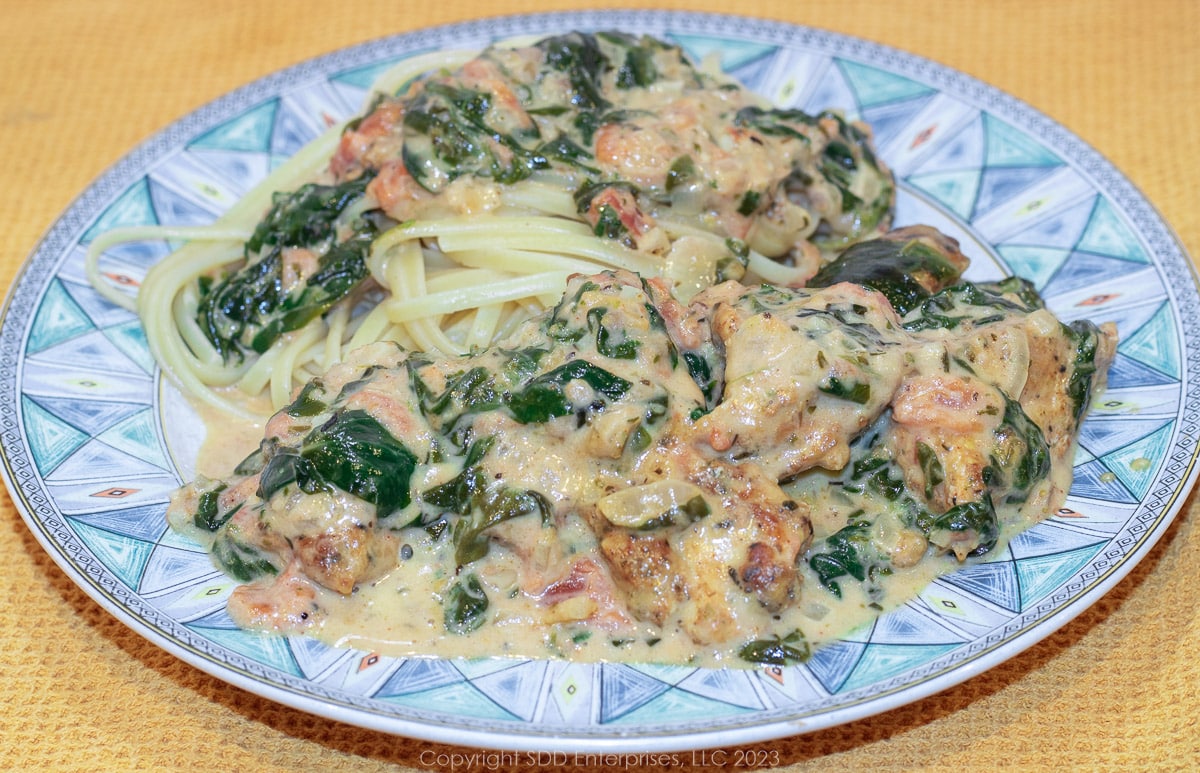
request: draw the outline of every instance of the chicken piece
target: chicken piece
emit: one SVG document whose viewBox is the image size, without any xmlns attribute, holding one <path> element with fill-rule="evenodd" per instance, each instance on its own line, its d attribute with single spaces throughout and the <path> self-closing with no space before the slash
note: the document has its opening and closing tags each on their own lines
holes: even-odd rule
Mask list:
<svg viewBox="0 0 1200 773">
<path fill-rule="evenodd" d="M 227 603 L 227 609 L 231 617 L 239 626 L 251 629 L 294 633 L 315 627 L 320 621 L 324 614 L 317 600 L 317 588 L 295 561 L 284 572 L 268 581 L 262 581 L 240 586 L 233 591 Z"/>
<path fill-rule="evenodd" d="M 725 641 L 739 634 L 738 624 L 748 604 L 775 612 L 797 601 L 800 581 L 795 565 L 812 538 L 811 523 L 803 506 L 787 497 L 774 481 L 753 464 L 737 465 L 707 458 L 686 443 L 670 439 L 647 452 L 637 463 L 634 488 L 615 495 L 619 500 L 601 500 L 590 519 L 599 536 L 601 554 L 608 563 L 618 587 L 626 594 L 632 614 L 657 623 L 676 619 L 697 643 Z M 639 487 L 656 493 L 664 480 L 677 492 L 694 492 L 692 498 L 663 511 L 660 496 L 637 496 Z M 640 501 L 643 511 L 624 521 Z M 620 524 L 642 522 L 636 529 Z"/>
<path fill-rule="evenodd" d="M 988 490 L 985 471 L 996 451 L 995 432 L 1002 422 L 1005 411 L 1005 397 L 998 389 L 975 378 L 944 374 L 928 376 L 912 376 L 901 385 L 892 404 L 893 424 L 887 440 L 893 456 L 904 472 L 905 481 L 910 491 L 922 493 L 933 512 L 942 513 L 957 505 L 980 500 Z"/>
<path fill-rule="evenodd" d="M 696 431 L 709 446 L 731 460 L 753 459 L 767 476 L 781 481 L 816 466 L 837 471 L 849 460 L 849 442 L 884 410 L 904 374 L 904 345 L 907 339 L 891 306 L 880 293 L 845 282 L 818 291 L 783 291 L 767 286 L 742 291 L 733 302 L 724 301 L 733 288 L 728 284 L 716 288 L 717 302 L 701 296 L 700 303 L 712 306 L 712 337 L 725 352 L 724 389 L 719 405 L 696 423 Z"/>
</svg>

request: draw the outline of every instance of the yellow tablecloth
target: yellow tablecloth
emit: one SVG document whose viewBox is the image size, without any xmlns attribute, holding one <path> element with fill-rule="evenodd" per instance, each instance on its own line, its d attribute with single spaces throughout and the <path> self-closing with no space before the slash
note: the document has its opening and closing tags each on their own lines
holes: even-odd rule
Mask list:
<svg viewBox="0 0 1200 773">
<path fill-rule="evenodd" d="M 389 33 L 488 15 L 583 7 L 567 0 L 409 0 L 391 3 L 315 0 L 10 0 L 0 15 L 0 285 L 6 289 L 41 234 L 86 185 L 138 142 L 198 106 L 241 84 L 306 58 Z M 1194 499 L 1141 565 L 1090 610 L 1020 656 L 951 690 L 874 718 L 754 747 L 760 756 L 707 758 L 819 769 L 1192 769 L 1200 763 L 1200 616 L 1197 585 L 1200 545 Z M 79 591 L 36 543 L 6 495 L 0 499 L 0 766 L 15 770 L 427 770 L 447 748 L 364 730 L 276 705 L 201 673 L 144 641 Z M 1192 255 L 1200 257 L 1200 4 L 1190 0 L 766 0 L 742 5 L 711 0 L 610 3 L 737 13 L 810 25 L 895 45 L 978 77 L 1026 101 L 1071 129 L 1115 163 L 1157 206 Z"/>
</svg>

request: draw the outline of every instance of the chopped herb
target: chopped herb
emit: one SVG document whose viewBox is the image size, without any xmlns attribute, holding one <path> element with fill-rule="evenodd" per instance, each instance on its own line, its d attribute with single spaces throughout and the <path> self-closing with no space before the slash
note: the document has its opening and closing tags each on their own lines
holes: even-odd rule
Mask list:
<svg viewBox="0 0 1200 773">
<path fill-rule="evenodd" d="M 746 191 L 740 200 L 737 212 L 744 216 L 749 216 L 757 210 L 762 195 L 756 191 Z"/>
</svg>

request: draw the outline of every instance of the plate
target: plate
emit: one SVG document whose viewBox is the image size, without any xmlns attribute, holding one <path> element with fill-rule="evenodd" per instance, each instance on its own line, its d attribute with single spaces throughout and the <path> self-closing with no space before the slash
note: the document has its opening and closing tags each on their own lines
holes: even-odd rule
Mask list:
<svg viewBox="0 0 1200 773">
<path fill-rule="evenodd" d="M 1164 532 L 1196 477 L 1199 381 L 1188 365 L 1200 356 L 1200 302 L 1190 260 L 1152 207 L 1111 164 L 1065 129 L 1021 102 L 971 78 L 908 53 L 831 33 L 768 21 L 695 13 L 606 11 L 505 17 L 411 32 L 318 57 L 234 91 L 172 125 L 121 160 L 72 204 L 29 258 L 8 296 L 0 336 L 0 426 L 6 482 L 31 531 L 70 577 L 99 604 L 157 645 L 220 679 L 273 700 L 332 719 L 429 740 L 517 750 L 642 753 L 739 744 L 805 732 L 869 716 L 941 691 L 1012 657 L 1070 621 L 1127 574 Z M 1073 487 L 1065 507 L 988 559 L 940 579 L 907 604 L 793 667 L 738 670 L 531 660 L 395 658 L 237 630 L 223 609 L 234 583 L 214 569 L 206 554 L 164 526 L 166 497 L 190 475 L 203 427 L 157 370 L 136 317 L 95 295 L 84 278 L 83 253 L 94 236 L 113 226 L 155 223 L 190 225 L 210 222 L 267 172 L 337 118 L 357 113 L 373 75 L 399 59 L 439 48 L 479 46 L 513 35 L 616 28 L 668 37 L 698 58 L 717 55 L 725 69 L 778 104 L 811 111 L 834 106 L 873 125 L 879 152 L 899 178 L 897 223 L 928 222 L 957 237 L 974 261 L 968 277 L 986 280 L 1016 272 L 1033 280 L 1061 319 L 1115 320 L 1122 338 L 1108 386 L 1081 429 Z M 106 252 L 104 270 L 135 283 L 171 246 L 158 242 L 127 245 Z"/>
</svg>

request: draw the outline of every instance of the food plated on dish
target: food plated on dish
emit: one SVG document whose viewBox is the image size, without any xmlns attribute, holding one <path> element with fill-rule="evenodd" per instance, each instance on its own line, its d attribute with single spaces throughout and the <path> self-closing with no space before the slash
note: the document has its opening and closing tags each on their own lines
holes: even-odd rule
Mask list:
<svg viewBox="0 0 1200 773">
<path fill-rule="evenodd" d="M 559 14 L 493 19 L 403 34 L 337 52 L 272 75 L 196 111 L 134 151 L 80 196 L 38 247 L 13 288 L 2 328 L 5 353 L 16 365 L 3 379 L 3 404 L 13 406 L 16 431 L 3 435 L 7 483 L 31 530 L 65 571 L 105 608 L 184 661 L 254 693 L 328 717 L 413 736 L 462 743 L 533 748 L 663 749 L 738 743 L 820 728 L 877 713 L 947 688 L 1015 655 L 1074 617 L 1126 575 L 1162 533 L 1181 504 L 1194 476 L 1194 412 L 1196 383 L 1186 364 L 1194 355 L 1192 342 L 1182 332 L 1200 311 L 1186 255 L 1140 194 L 1108 163 L 1071 134 L 1018 101 L 968 77 L 909 54 L 830 33 L 767 22 L 695 13 Z M 334 304 L 316 316 L 329 332 L 316 328 L 283 331 L 282 315 L 265 314 L 239 330 L 220 314 L 210 316 L 243 358 L 200 357 L 209 338 L 194 322 L 183 351 L 198 364 L 187 383 L 189 369 L 171 367 L 173 379 L 157 364 L 171 335 L 185 329 L 200 305 L 200 287 L 191 278 L 209 271 L 213 290 L 241 259 L 264 214 L 296 192 L 336 186 L 328 165 L 342 143 L 343 120 L 360 118 L 357 129 L 375 131 L 365 118 L 375 106 L 370 87 L 389 71 L 395 78 L 385 89 L 395 94 L 406 82 L 436 69 L 452 74 L 494 42 L 525 36 L 517 46 L 530 47 L 552 30 L 606 30 L 615 28 L 648 33 L 688 52 L 696 70 L 721 81 L 735 79 L 763 97 L 751 104 L 763 110 L 812 116 L 835 115 L 861 130 L 881 169 L 890 174 L 864 177 L 896 186 L 886 219 L 844 244 L 825 246 L 815 228 L 811 238 L 822 265 L 852 248 L 866 250 L 891 231 L 926 223 L 954 240 L 971 264 L 962 275 L 984 298 L 997 292 L 1014 325 L 1003 335 L 1011 340 L 1024 325 L 1048 317 L 1010 275 L 1026 277 L 1051 311 L 1070 327 L 1085 319 L 1114 321 L 1121 331 L 1102 397 L 1093 402 L 1076 434 L 1071 489 L 1063 506 L 1022 532 L 1006 526 L 989 551 L 960 561 L 954 551 L 926 548 L 916 566 L 881 574 L 873 556 L 884 543 L 852 530 L 830 544 L 834 523 L 821 521 L 821 497 L 845 492 L 855 464 L 837 473 L 818 464 L 776 484 L 798 507 L 803 501 L 814 536 L 798 566 L 793 609 L 805 625 L 739 635 L 723 645 L 719 667 L 663 664 L 662 640 L 644 657 L 627 655 L 629 645 L 597 628 L 588 637 L 577 620 L 554 623 L 570 633 L 558 637 L 558 649 L 546 648 L 544 636 L 520 644 L 543 647 L 535 657 L 442 657 L 398 655 L 409 642 L 373 644 L 360 626 L 358 639 L 342 639 L 328 620 L 304 633 L 262 632 L 238 625 L 230 616 L 230 599 L 243 585 L 266 589 L 295 556 L 267 545 L 246 557 L 273 565 L 252 581 L 236 579 L 218 566 L 207 548 L 220 541 L 222 510 L 215 515 L 216 530 L 197 527 L 196 513 L 181 507 L 176 521 L 191 521 L 181 531 L 167 526 L 165 512 L 182 484 L 207 482 L 213 488 L 246 483 L 253 465 L 231 475 L 231 471 L 263 442 L 270 416 L 293 405 L 307 381 L 350 359 L 348 343 L 373 343 L 378 353 L 400 344 L 406 372 L 422 359 L 428 387 L 437 387 L 452 357 L 466 364 L 498 347 L 487 340 L 537 333 L 534 318 L 577 303 L 563 292 L 569 279 L 636 294 L 627 274 L 640 275 L 637 286 L 663 308 L 678 308 L 713 337 L 712 353 L 731 331 L 726 319 L 762 327 L 757 313 L 747 316 L 752 301 L 745 293 L 721 298 L 722 320 L 696 306 L 733 279 L 747 291 L 764 283 L 782 292 L 766 300 L 780 309 L 799 310 L 803 297 L 826 298 L 830 289 L 814 281 L 794 282 L 812 252 L 780 256 L 765 241 L 753 248 L 749 229 L 742 244 L 693 231 L 694 244 L 711 245 L 711 251 L 694 251 L 722 264 L 710 279 L 682 286 L 675 277 L 687 275 L 688 266 L 675 265 L 682 273 L 662 275 L 633 260 L 639 253 L 618 239 L 595 235 L 595 226 L 569 195 L 510 197 L 488 215 L 402 222 L 370 216 L 406 258 L 397 261 L 391 248 L 368 260 L 362 283 L 348 282 L 353 309 Z M 628 346 L 617 330 L 632 319 L 612 312 L 590 322 L 577 342 L 553 338 L 531 347 L 567 357 L 571 343 L 579 347 L 575 356 L 614 376 L 608 392 L 598 392 L 603 409 L 581 411 L 587 431 L 606 412 L 610 421 L 642 399 L 640 380 L 626 366 L 639 362 L 641 347 L 661 344 L 657 329 Z M 465 564 L 460 576 L 475 574 L 489 604 L 480 627 L 466 635 L 445 632 L 445 605 L 434 596 L 425 611 L 444 647 L 468 648 L 496 630 L 510 598 L 496 589 L 513 587 L 498 564 L 511 550 L 503 539 L 510 529 L 533 527 L 538 518 L 522 515 L 484 529 L 486 554 Z M 609 521 L 606 515 L 582 523 L 595 540 L 597 529 L 636 538 L 636 544 L 667 544 L 672 565 L 682 545 L 683 515 L 702 527 L 715 522 L 699 507 L 679 507 L 673 484 L 662 512 L 676 525 Z M 682 420 L 686 432 L 671 432 L 701 457 L 723 457 L 725 466 L 760 465 L 748 455 L 770 438 L 764 434 L 736 441 L 696 431 L 701 419 L 713 430 L 742 419 L 735 410 L 714 410 Z M 408 494 L 424 513 L 427 492 L 448 480 L 477 483 L 480 476 L 468 473 L 468 455 L 453 445 L 437 471 L 430 456 L 415 461 Z M 927 500 L 920 479 L 885 488 L 898 498 L 869 497 L 870 502 L 911 523 L 926 544 L 966 528 L 935 535 L 928 518 L 915 518 L 913 504 Z M 688 206 L 673 196 L 631 191 L 633 203 L 663 230 Z M 819 618 L 832 625 L 853 625 L 848 616 L 826 604 L 806 606 L 813 599 L 849 604 L 869 589 L 863 622 L 838 638 L 807 626 Z M 846 397 L 840 404 L 818 384 L 813 395 L 824 410 L 838 405 L 868 417 L 873 410 L 855 402 L 869 393 L 840 381 L 823 384 Z M 564 399 L 595 387 L 582 377 L 558 383 L 562 372 L 539 383 L 534 391 L 562 409 Z M 634 450 L 648 435 L 658 444 L 666 437 L 667 425 L 644 417 L 642 432 L 630 433 L 629 457 L 610 462 L 628 479 Z M 445 497 L 444 513 L 449 545 L 458 550 L 452 527 L 485 526 L 486 521 L 458 514 L 454 505 L 471 497 Z M 154 267 L 172 265 L 174 257 L 202 253 L 212 258 L 210 266 L 174 279 Z M 478 415 L 465 412 L 465 423 L 516 420 L 507 397 L 498 404 L 480 402 Z M 315 440 L 338 442 L 345 450 L 368 421 L 337 422 Z M 464 295 L 459 280 L 497 292 L 524 293 L 537 273 L 547 282 L 531 297 Z M 558 416 L 519 427 L 505 438 L 536 437 L 572 423 Z M 926 244 L 952 266 L 959 264 L 952 242 L 926 230 L 913 244 Z M 358 487 L 321 464 L 319 478 L 308 475 L 305 485 L 314 490 Z M 986 307 L 938 288 L 939 279 L 924 289 L 961 310 L 988 315 Z M 858 468 L 860 487 L 902 479 L 904 470 L 894 464 L 877 477 L 869 464 Z M 307 466 L 305 439 L 284 434 L 279 455 Z M 268 544 L 293 533 L 324 534 L 313 524 L 278 520 Z M 166 298 L 157 315 L 168 324 L 143 324 L 136 306 L 149 298 Z M 929 340 L 935 329 L 910 330 L 908 311 L 889 340 Z M 405 547 L 399 543 L 393 578 L 433 561 L 414 562 Z M 293 281 L 310 265 L 301 250 L 287 250 Z M 922 590 L 881 615 L 871 604 L 887 608 L 910 581 Z M 601 199 L 611 212 L 605 221 L 615 227 L 627 198 Z M 509 474 L 501 465 L 493 446 L 475 467 Z M 324 603 L 337 608 L 341 593 L 317 584 L 311 586 Z M 331 411 L 346 414 L 338 394 L 319 396 Z M 433 534 L 412 526 L 411 556 L 420 556 L 418 540 Z M 917 553 L 921 540 L 905 539 L 900 561 Z M 693 388 L 678 378 L 670 383 L 684 403 Z M 503 263 L 477 264 L 493 247 L 504 255 Z M 445 404 L 446 416 L 464 406 L 452 390 Z M 530 194 L 545 168 L 516 185 Z M 534 452 L 547 457 L 565 447 L 556 440 Z M 358 583 L 359 593 L 379 592 L 374 577 Z M 1003 501 L 995 511 L 998 524 L 1015 513 Z M 498 221 L 524 207 L 505 235 Z M 904 277 L 894 273 L 871 291 L 889 292 L 887 285 Z M 722 350 L 711 362 L 738 370 Z M 355 510 L 365 501 L 355 494 L 340 497 Z M 645 488 L 635 498 L 653 507 L 655 497 Z M 932 462 L 934 444 L 922 436 L 925 459 Z M 548 376 L 555 369 L 547 361 L 530 377 Z M 877 248 L 895 254 L 903 249 L 885 239 Z M 293 423 L 297 432 L 318 418 L 302 416 Z M 405 529 L 391 514 L 383 519 L 392 531 Z M 664 597 L 674 604 L 667 616 L 683 612 L 677 596 Z M 889 449 L 899 448 L 897 433 L 885 433 Z M 850 444 L 851 454 L 860 459 L 866 445 Z M 688 377 L 699 361 L 682 359 Z M 892 416 L 898 392 L 880 415 Z M 478 545 L 464 530 L 457 543 Z M 946 328 L 944 343 L 963 340 Z M 386 412 L 367 413 L 383 426 Z M 286 427 L 291 419 L 281 415 L 274 428 Z M 418 290 L 413 297 L 398 297 L 407 287 Z M 453 62 L 443 52 L 464 49 Z M 846 332 L 829 328 L 829 342 Z M 264 241 L 254 256 L 272 252 Z M 553 233 L 540 230 L 549 221 L 558 227 Z M 348 222 L 363 211 L 344 210 Z M 756 405 L 745 390 L 742 406 Z M 544 262 L 545 254 L 555 253 L 557 264 Z M 509 306 L 486 310 L 489 300 Z M 352 647 L 328 647 L 323 641 L 339 642 Z M 516 493 L 536 488 L 526 480 Z M 598 300 L 589 288 L 584 304 Z M 285 352 L 280 341 L 299 344 Z M 660 613 L 642 605 L 638 614 Z M 432 223 L 439 232 L 416 230 Z M 465 179 L 449 182 L 464 191 Z M 689 481 L 703 492 L 706 481 Z M 372 372 L 385 380 L 387 367 Z M 640 595 L 629 582 L 628 597 Z M 572 443 L 584 434 L 567 432 Z M 843 603 L 825 582 L 841 591 Z M 669 470 L 686 475 L 686 465 Z M 302 291 L 305 281 L 287 285 Z M 257 344 L 257 332 L 271 328 Z M 673 344 L 680 355 L 690 347 Z M 270 186 L 258 182 L 273 175 Z"/>
<path fill-rule="evenodd" d="M 517 656 L 721 666 L 791 664 L 915 595 L 931 580 L 990 550 L 1060 508 L 1070 487 L 1075 433 L 1116 352 L 1115 327 L 1056 320 L 1027 281 L 968 282 L 958 242 L 926 225 L 890 229 L 895 184 L 864 126 L 840 115 L 777 108 L 665 41 L 613 32 L 576 33 L 409 61 L 382 76 L 364 113 L 323 136 L 209 229 L 172 233 L 190 243 L 151 269 L 134 300 L 107 284 L 99 269 L 103 248 L 147 233 L 117 231 L 93 243 L 89 266 L 98 290 L 138 311 L 158 362 L 210 415 L 210 436 L 233 416 L 266 415 L 264 437 L 181 489 L 167 510 L 172 526 L 206 546 L 222 569 L 245 584 L 230 596 L 229 613 L 240 626 L 401 655 Z"/>
</svg>

